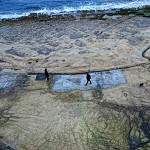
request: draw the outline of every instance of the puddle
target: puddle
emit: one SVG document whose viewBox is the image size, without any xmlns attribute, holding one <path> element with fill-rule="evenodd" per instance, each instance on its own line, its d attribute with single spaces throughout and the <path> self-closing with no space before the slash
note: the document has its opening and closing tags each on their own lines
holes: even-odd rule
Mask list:
<svg viewBox="0 0 150 150">
<path fill-rule="evenodd" d="M 12 87 L 15 82 L 17 75 L 18 74 L 6 73 L 0 73 L 0 89 L 11 88 L 12 88 Z"/>
<path fill-rule="evenodd" d="M 9 72 L 1 72 L 0 75 L 0 98 L 4 96 L 6 96 L 6 97 L 10 95 L 15 93 L 16 92 L 18 88 L 16 87 L 19 87 L 19 89 L 23 89 L 24 87 L 28 86 L 28 76 L 25 74 L 7 73 Z"/>
<path fill-rule="evenodd" d="M 126 80 L 121 70 L 114 70 L 110 71 L 106 71 L 90 73 L 91 77 L 91 80 L 92 84 L 87 84 L 89 85 L 85 86 L 86 82 L 86 76 L 85 74 L 69 75 L 56 75 L 53 77 L 53 81 L 52 90 L 54 92 L 69 92 L 75 90 L 88 90 L 104 88 L 111 88 L 117 86 L 117 85 L 126 83 Z"/>
<path fill-rule="evenodd" d="M 46 78 L 45 74 L 37 74 L 36 79 L 37 80 L 46 80 Z"/>
<path fill-rule="evenodd" d="M 51 92 L 68 92 L 76 90 L 88 90 L 106 88 L 111 88 L 117 86 L 117 85 L 126 83 L 126 80 L 121 70 L 113 70 L 111 71 L 106 71 L 90 73 L 91 77 L 91 80 L 92 84 L 87 84 L 89 85 L 85 86 L 86 82 L 86 74 L 67 75 L 55 75 L 51 76 L 52 84 Z M 0 89 L 11 88 L 12 88 L 15 82 L 17 77 L 21 76 L 22 80 L 21 78 L 22 82 L 24 79 L 28 78 L 20 74 L 6 73 L 1 73 L 0 76 Z M 44 74 L 37 74 L 36 76 L 36 80 L 39 80 L 44 81 L 46 78 Z"/>
<path fill-rule="evenodd" d="M 0 29 L 0 32 L 5 33 L 9 31 L 9 28 L 8 27 L 4 27 Z"/>
</svg>

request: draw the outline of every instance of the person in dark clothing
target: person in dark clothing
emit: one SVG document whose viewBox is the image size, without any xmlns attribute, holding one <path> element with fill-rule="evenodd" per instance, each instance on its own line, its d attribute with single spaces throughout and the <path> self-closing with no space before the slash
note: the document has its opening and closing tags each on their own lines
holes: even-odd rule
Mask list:
<svg viewBox="0 0 150 150">
<path fill-rule="evenodd" d="M 49 79 L 49 75 L 47 69 L 45 67 L 45 75 L 47 79 L 48 81 Z"/>
<path fill-rule="evenodd" d="M 141 83 L 140 86 L 141 87 L 145 84 L 143 83 Z"/>
<path fill-rule="evenodd" d="M 92 84 L 91 80 L 91 76 L 89 74 L 88 72 L 86 76 L 87 82 L 85 85 L 86 87 L 89 81 L 91 85 Z"/>
</svg>

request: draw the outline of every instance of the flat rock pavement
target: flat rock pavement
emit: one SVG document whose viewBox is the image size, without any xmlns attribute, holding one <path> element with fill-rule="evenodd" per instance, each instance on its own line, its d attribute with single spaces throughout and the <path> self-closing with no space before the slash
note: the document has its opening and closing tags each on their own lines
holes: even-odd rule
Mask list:
<svg viewBox="0 0 150 150">
<path fill-rule="evenodd" d="M 0 27 L 0 68 L 8 69 L 12 68 L 17 69 L 21 72 L 36 73 L 42 73 L 45 66 L 52 73 L 83 73 L 90 69 L 92 71 L 100 71 L 112 69 L 129 67 L 149 63 L 149 51 L 148 49 L 142 58 L 143 52 L 150 47 L 150 18 L 143 17 L 139 16 L 131 17 L 127 16 L 123 16 L 115 20 L 110 19 L 104 20 L 95 20 L 65 21 L 56 21 L 36 22 L 32 21 L 24 22 L 19 21 L 11 25 L 6 24 L 2 27 Z"/>
<path fill-rule="evenodd" d="M 90 73 L 92 83 L 85 86 L 86 80 L 86 74 L 68 75 L 58 75 L 50 76 L 50 80 L 46 81 L 43 74 L 25 75 L 21 74 L 13 76 L 14 73 L 1 73 L 1 81 L 6 82 L 13 81 L 14 86 L 10 86 L 9 88 L 5 88 L 5 90 L 17 88 L 18 92 L 13 93 L 12 91 L 9 97 L 3 92 L 6 96 L 0 98 L 0 135 L 5 138 L 3 140 L 6 145 L 10 145 L 14 149 L 24 150 L 28 149 L 31 150 L 67 150 L 65 149 L 74 150 L 109 149 L 130 149 L 134 146 L 138 145 L 141 148 L 144 144 L 150 149 L 149 135 L 150 101 L 149 102 L 150 92 L 149 94 L 150 88 L 150 65 L 144 65 L 142 66 L 134 67 L 121 70 L 114 70 Z M 55 84 L 61 86 L 66 90 L 78 87 L 88 89 L 80 90 L 76 90 L 68 92 L 61 91 L 51 92 Z M 92 89 L 98 86 L 96 85 L 101 85 L 102 89 Z M 53 86 L 49 86 L 51 82 Z"/>
</svg>

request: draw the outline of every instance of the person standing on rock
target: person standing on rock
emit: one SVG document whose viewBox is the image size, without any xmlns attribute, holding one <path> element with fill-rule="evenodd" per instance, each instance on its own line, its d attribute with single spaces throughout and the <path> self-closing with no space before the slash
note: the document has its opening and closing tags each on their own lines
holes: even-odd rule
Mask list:
<svg viewBox="0 0 150 150">
<path fill-rule="evenodd" d="M 48 81 L 49 79 L 49 75 L 46 67 L 45 69 L 45 75 L 47 79 Z"/>
<path fill-rule="evenodd" d="M 89 73 L 88 72 L 86 76 L 87 82 L 85 85 L 86 87 L 89 81 L 91 85 L 92 84 L 91 79 L 91 77 Z"/>
</svg>

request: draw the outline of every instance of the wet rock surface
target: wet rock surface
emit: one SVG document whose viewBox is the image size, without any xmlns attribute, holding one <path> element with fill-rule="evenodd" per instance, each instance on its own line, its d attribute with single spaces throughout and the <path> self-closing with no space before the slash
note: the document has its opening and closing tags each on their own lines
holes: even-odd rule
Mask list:
<svg viewBox="0 0 150 150">
<path fill-rule="evenodd" d="M 5 143 L 4 138 L 4 137 L 0 135 L 0 150 L 16 150 L 9 145 L 10 144 Z M 0 119 L 1 121 L 1 117 Z"/>
<path fill-rule="evenodd" d="M 126 80 L 123 75 L 121 71 L 122 70 L 113 70 L 111 71 L 106 71 L 100 72 L 90 73 L 91 79 L 91 83 L 93 84 L 88 84 L 86 87 L 85 85 L 87 81 L 86 78 L 86 74 L 80 75 L 56 75 L 53 77 L 52 90 L 54 92 L 67 92 L 75 90 L 85 90 L 96 89 L 107 88 L 111 88 L 117 86 L 117 85 L 126 83 Z"/>
<path fill-rule="evenodd" d="M 26 74 L 20 74 L 5 72 L 0 72 L 0 98 L 9 96 L 13 95 L 16 91 L 18 87 L 20 89 L 28 85 L 28 78 Z"/>
<path fill-rule="evenodd" d="M 0 73 L 0 89 L 11 88 L 12 88 L 15 82 L 17 75 L 16 74 L 8 73 Z"/>
</svg>

